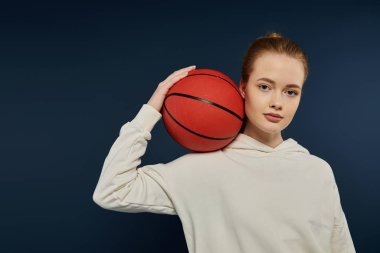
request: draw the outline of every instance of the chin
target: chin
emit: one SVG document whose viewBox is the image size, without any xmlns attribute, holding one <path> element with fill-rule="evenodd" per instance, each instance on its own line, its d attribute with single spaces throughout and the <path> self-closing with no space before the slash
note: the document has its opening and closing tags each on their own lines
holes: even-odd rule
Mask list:
<svg viewBox="0 0 380 253">
<path fill-rule="evenodd" d="M 274 134 L 280 132 L 281 132 L 282 126 L 278 123 L 264 122 L 260 124 L 258 124 L 258 125 L 261 131 L 265 132 L 269 134 Z"/>
<path fill-rule="evenodd" d="M 269 134 L 274 134 L 281 133 L 281 129 L 279 128 L 273 129 L 275 128 L 270 129 L 266 128 L 268 129 L 263 129 L 263 131 Z"/>
</svg>

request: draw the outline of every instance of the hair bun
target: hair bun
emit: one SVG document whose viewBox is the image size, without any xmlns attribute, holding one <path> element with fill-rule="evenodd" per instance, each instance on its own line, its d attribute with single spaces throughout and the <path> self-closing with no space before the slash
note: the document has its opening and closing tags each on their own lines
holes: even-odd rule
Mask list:
<svg viewBox="0 0 380 253">
<path fill-rule="evenodd" d="M 271 38 L 282 38 L 282 35 L 279 33 L 275 32 L 271 32 L 269 33 L 264 37 Z"/>
</svg>

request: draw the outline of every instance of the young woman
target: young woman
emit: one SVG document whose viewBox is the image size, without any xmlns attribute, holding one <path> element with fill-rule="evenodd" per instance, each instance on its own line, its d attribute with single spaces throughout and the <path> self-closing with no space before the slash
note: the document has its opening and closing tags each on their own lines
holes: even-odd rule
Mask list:
<svg viewBox="0 0 380 253">
<path fill-rule="evenodd" d="M 227 146 L 217 151 L 202 153 L 189 153 L 165 164 L 161 163 L 139 167 L 154 125 L 160 120 L 163 101 L 168 90 L 173 84 L 188 74 L 195 66 L 177 70 L 160 83 L 148 103 L 144 104 L 134 119 L 122 126 L 118 137 L 112 146 L 102 168 L 100 178 L 93 195 L 93 200 L 100 206 L 106 209 L 128 213 L 145 212 L 178 215 L 182 223 L 189 253 L 218 253 L 257 252 L 270 253 L 287 252 L 320 253 L 355 252 L 354 246 L 342 205 L 332 169 L 326 161 L 312 154 L 291 137 L 284 141 L 280 133 L 291 123 L 300 102 L 303 86 L 308 74 L 307 58 L 302 49 L 292 41 L 274 32 L 265 36 L 257 38 L 250 46 L 244 58 L 240 84 L 240 92 L 245 101 L 245 123 L 235 139 Z"/>
</svg>

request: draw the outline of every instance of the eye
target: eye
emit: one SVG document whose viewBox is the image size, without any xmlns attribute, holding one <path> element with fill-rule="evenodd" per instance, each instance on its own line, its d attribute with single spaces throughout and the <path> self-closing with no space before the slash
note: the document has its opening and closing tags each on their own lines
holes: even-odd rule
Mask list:
<svg viewBox="0 0 380 253">
<path fill-rule="evenodd" d="M 259 88 L 264 87 L 270 87 L 264 84 L 261 85 L 258 85 Z"/>
<path fill-rule="evenodd" d="M 293 90 L 291 90 L 287 92 L 294 92 L 292 93 L 295 94 L 291 96 L 297 96 L 298 94 L 299 93 Z M 288 93 L 288 94 L 289 94 L 290 93 Z"/>
<path fill-rule="evenodd" d="M 289 92 L 292 92 L 293 96 L 292 94 L 291 97 L 294 97 L 298 95 L 298 92 L 294 90 L 291 90 L 287 91 L 289 95 Z M 262 85 L 258 85 L 259 89 L 262 87 L 266 87 L 269 88 L 269 86 L 264 84 L 260 84 Z"/>
</svg>

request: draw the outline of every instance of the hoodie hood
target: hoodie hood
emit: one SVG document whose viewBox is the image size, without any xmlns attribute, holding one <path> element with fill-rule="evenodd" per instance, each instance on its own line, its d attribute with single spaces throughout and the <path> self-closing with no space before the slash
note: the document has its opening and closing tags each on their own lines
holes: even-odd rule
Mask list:
<svg viewBox="0 0 380 253">
<path fill-rule="evenodd" d="M 250 150 L 257 151 L 266 153 L 283 152 L 298 152 L 306 154 L 310 154 L 308 150 L 299 144 L 294 139 L 290 138 L 287 139 L 274 148 L 271 147 L 243 133 L 239 133 L 235 139 L 228 145 L 223 149 Z"/>
</svg>

